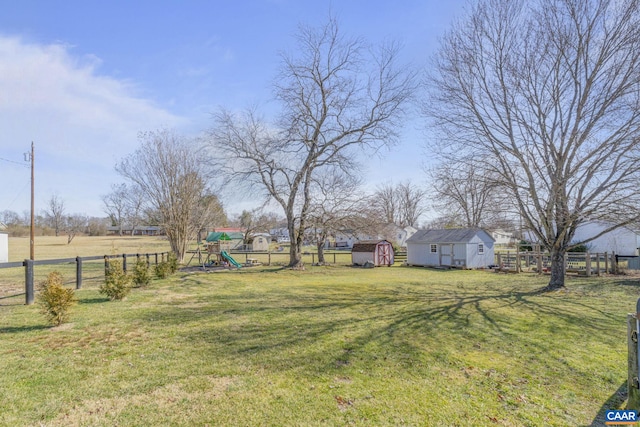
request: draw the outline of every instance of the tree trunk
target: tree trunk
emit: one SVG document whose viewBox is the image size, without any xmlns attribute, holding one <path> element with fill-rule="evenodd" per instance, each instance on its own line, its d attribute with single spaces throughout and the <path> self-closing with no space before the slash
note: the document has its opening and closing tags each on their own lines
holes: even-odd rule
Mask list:
<svg viewBox="0 0 640 427">
<path fill-rule="evenodd" d="M 325 263 L 324 252 L 324 240 L 319 240 L 317 243 L 318 265 L 322 265 Z"/>
<path fill-rule="evenodd" d="M 302 262 L 301 245 L 301 241 L 297 238 L 293 238 L 295 239 L 290 239 L 290 262 L 288 266 L 289 268 L 298 269 L 304 269 L 304 263 Z"/>
<path fill-rule="evenodd" d="M 564 288 L 565 284 L 565 259 L 566 249 L 557 248 L 553 247 L 551 251 L 551 277 L 548 285 L 543 289 L 546 291 L 551 291 L 560 289 Z"/>
</svg>

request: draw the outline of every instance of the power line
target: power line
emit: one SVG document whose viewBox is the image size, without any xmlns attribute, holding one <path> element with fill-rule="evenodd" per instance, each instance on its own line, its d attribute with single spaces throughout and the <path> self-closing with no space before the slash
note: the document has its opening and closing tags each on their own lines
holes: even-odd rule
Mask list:
<svg viewBox="0 0 640 427">
<path fill-rule="evenodd" d="M 30 167 L 28 166 L 30 165 L 23 163 L 25 162 L 19 162 L 7 159 L 0 157 L 0 160 L 20 165 L 26 168 Z"/>
</svg>

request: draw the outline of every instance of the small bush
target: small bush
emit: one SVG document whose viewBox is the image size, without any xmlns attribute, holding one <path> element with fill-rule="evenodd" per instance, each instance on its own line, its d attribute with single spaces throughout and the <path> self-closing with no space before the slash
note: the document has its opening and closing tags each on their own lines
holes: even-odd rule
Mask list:
<svg viewBox="0 0 640 427">
<path fill-rule="evenodd" d="M 172 251 L 168 256 L 169 273 L 171 274 L 175 274 L 177 272 L 179 264 L 176 256 Z"/>
<path fill-rule="evenodd" d="M 155 267 L 155 273 L 156 277 L 160 279 L 164 279 L 168 277 L 170 274 L 170 266 L 168 261 L 160 261 Z"/>
<path fill-rule="evenodd" d="M 162 279 L 166 278 L 170 275 L 176 273 L 178 269 L 178 263 L 177 258 L 174 253 L 169 253 L 166 260 L 159 262 L 155 268 L 155 273 L 157 278 Z"/>
<path fill-rule="evenodd" d="M 46 316 L 49 323 L 57 326 L 69 320 L 70 315 L 70 309 L 76 302 L 73 289 L 68 289 L 63 286 L 63 277 L 59 272 L 53 271 L 48 275 L 46 280 L 41 283 L 41 289 L 39 295 L 39 301 L 43 314 Z"/>
<path fill-rule="evenodd" d="M 110 260 L 105 276 L 105 280 L 104 284 L 100 286 L 99 292 L 108 296 L 112 300 L 122 300 L 131 290 L 132 277 L 123 271 L 122 262 L 119 260 Z"/>
<path fill-rule="evenodd" d="M 151 276 L 147 262 L 141 258 L 137 260 L 137 261 L 134 267 L 133 276 L 133 282 L 136 286 L 143 287 L 149 285 L 151 280 Z"/>
</svg>

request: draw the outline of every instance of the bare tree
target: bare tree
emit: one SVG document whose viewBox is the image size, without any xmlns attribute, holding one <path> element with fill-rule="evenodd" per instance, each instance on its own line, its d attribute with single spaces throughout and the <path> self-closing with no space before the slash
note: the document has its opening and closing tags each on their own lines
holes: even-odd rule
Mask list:
<svg viewBox="0 0 640 427">
<path fill-rule="evenodd" d="M 395 186 L 391 183 L 379 185 L 371 198 L 371 205 L 374 210 L 377 211 L 380 217 L 384 218 L 386 223 L 396 223 L 399 218 L 398 195 L 397 195 Z"/>
<path fill-rule="evenodd" d="M 310 237 L 317 249 L 319 264 L 324 264 L 324 247 L 329 237 L 338 233 L 358 232 L 362 227 L 363 221 L 362 213 L 366 202 L 357 190 L 360 184 L 360 180 L 347 174 L 342 173 L 338 170 L 331 170 L 323 175 L 318 177 L 312 189 L 312 200 L 309 210 Z"/>
<path fill-rule="evenodd" d="M 86 231 L 88 224 L 88 218 L 86 215 L 78 214 L 73 214 L 66 217 L 64 228 L 68 238 L 67 242 L 69 245 L 78 233 L 83 233 Z"/>
<path fill-rule="evenodd" d="M 65 219 L 65 210 L 64 201 L 58 197 L 59 196 L 55 194 L 51 196 L 48 202 L 48 207 L 45 211 L 45 217 L 50 227 L 54 228 L 56 238 L 59 235 L 60 231 L 64 229 Z"/>
<path fill-rule="evenodd" d="M 121 183 L 123 184 L 112 184 L 111 189 L 112 189 L 111 193 L 103 196 L 102 199 L 104 206 L 104 211 L 109 217 L 111 219 L 112 225 L 119 227 L 119 235 L 122 236 L 124 223 L 126 219 L 128 192 L 127 184 Z"/>
<path fill-rule="evenodd" d="M 488 225 L 495 216 L 496 211 L 509 206 L 504 200 L 499 208 L 496 198 L 501 191 L 494 177 L 484 175 L 488 172 L 476 163 L 470 161 L 455 163 L 444 162 L 427 172 L 431 179 L 434 204 L 435 209 L 444 217 L 449 217 L 453 223 L 457 217 L 462 220 L 461 226 L 468 227 L 479 227 Z"/>
<path fill-rule="evenodd" d="M 406 181 L 395 185 L 390 183 L 379 186 L 371 198 L 370 201 L 373 210 L 377 211 L 379 216 L 385 219 L 387 224 L 395 224 L 401 227 L 414 226 L 418 224 L 419 219 L 426 211 L 426 204 L 427 191 L 418 187 L 410 181 Z"/>
<path fill-rule="evenodd" d="M 260 207 L 250 210 L 243 210 L 236 220 L 235 223 L 240 227 L 244 229 L 244 244 L 247 244 L 251 241 L 254 234 L 260 231 L 267 232 L 270 228 L 274 228 L 278 222 L 277 216 L 273 213 L 267 213 L 263 211 L 264 207 Z"/>
<path fill-rule="evenodd" d="M 638 215 L 640 118 L 640 2 L 632 0 L 539 0 L 532 2 L 496 0 L 478 2 L 465 21 L 455 26 L 443 39 L 431 80 L 432 96 L 424 108 L 442 132 L 440 151 L 454 158 L 484 157 L 487 170 L 499 177 L 498 183 L 516 206 L 525 224 L 551 253 L 552 264 L 548 291 L 563 287 L 565 274 L 564 255 L 572 244 L 576 228 L 585 221 L 605 219 L 612 224 L 605 232 L 634 220 Z"/>
<path fill-rule="evenodd" d="M 420 217 L 423 215 L 426 209 L 425 202 L 427 194 L 427 191 L 413 184 L 409 181 L 407 181 L 397 185 L 396 189 L 398 202 L 398 220 L 397 224 L 401 227 L 412 226 L 416 226 Z"/>
<path fill-rule="evenodd" d="M 159 212 L 161 224 L 168 238 L 172 250 L 180 262 L 182 262 L 189 242 L 210 218 L 210 214 L 215 208 L 214 203 L 217 199 L 208 188 L 208 178 L 203 167 L 201 153 L 194 151 L 194 144 L 170 130 L 159 130 L 140 134 L 141 145 L 134 154 L 123 160 L 116 166 L 116 170 L 133 184 L 145 195 L 144 200 L 149 209 Z"/>
<path fill-rule="evenodd" d="M 311 190 L 316 174 L 327 168 L 334 167 L 348 172 L 354 169 L 356 152 L 366 147 L 373 151 L 395 142 L 397 128 L 403 115 L 403 108 L 413 93 L 412 76 L 406 69 L 396 66 L 398 51 L 397 46 L 383 46 L 377 52 L 367 48 L 361 40 L 347 38 L 342 35 L 336 20 L 332 19 L 325 25 L 318 29 L 302 27 L 298 34 L 296 56 L 283 54 L 281 71 L 275 86 L 276 99 L 282 104 L 282 114 L 277 124 L 269 126 L 252 110 L 238 118 L 225 110 L 217 113 L 212 139 L 220 164 L 236 182 L 253 183 L 254 187 L 281 206 L 286 217 L 290 238 L 290 267 L 302 267 L 301 250 L 312 201 Z"/>
</svg>

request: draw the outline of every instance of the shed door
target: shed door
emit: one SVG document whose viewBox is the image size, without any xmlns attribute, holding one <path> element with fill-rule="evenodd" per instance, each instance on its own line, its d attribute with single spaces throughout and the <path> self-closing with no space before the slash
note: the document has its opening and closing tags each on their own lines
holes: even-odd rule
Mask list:
<svg viewBox="0 0 640 427">
<path fill-rule="evenodd" d="M 447 266 L 453 265 L 452 264 L 453 258 L 453 254 L 452 245 L 448 244 L 442 244 L 444 245 L 440 245 L 440 265 Z"/>
<path fill-rule="evenodd" d="M 391 265 L 391 245 L 384 243 L 377 245 L 377 253 L 378 255 L 376 264 L 379 266 L 382 265 Z"/>
</svg>

